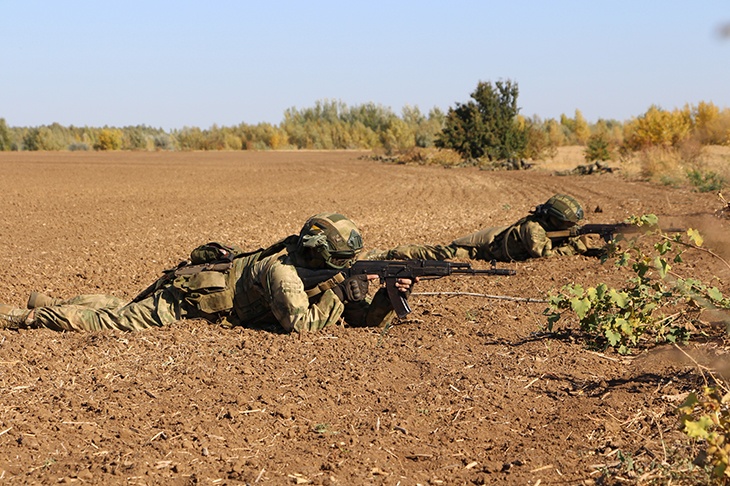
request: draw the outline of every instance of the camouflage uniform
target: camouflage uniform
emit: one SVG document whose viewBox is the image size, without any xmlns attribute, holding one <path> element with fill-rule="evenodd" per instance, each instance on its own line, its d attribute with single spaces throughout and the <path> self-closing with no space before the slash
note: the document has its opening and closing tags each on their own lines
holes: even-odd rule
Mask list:
<svg viewBox="0 0 730 486">
<path fill-rule="evenodd" d="M 131 302 L 127 303 L 115 297 L 102 295 L 84 295 L 35 309 L 33 319 L 22 327 L 40 327 L 63 331 L 75 331 L 113 329 L 132 331 L 168 325 L 179 319 L 200 318 L 230 326 L 279 326 L 286 332 L 302 332 L 319 330 L 342 319 L 351 326 L 384 326 L 394 318 L 394 312 L 384 289 L 379 289 L 373 297 L 351 302 L 338 296 L 333 288 L 309 296 L 297 271 L 297 266 L 312 266 L 311 256 L 302 251 L 302 235 L 293 235 L 267 249 L 234 256 L 225 270 L 207 270 L 177 275 L 171 270 Z"/>
<path fill-rule="evenodd" d="M 93 331 L 107 329 L 117 329 L 127 331 L 135 331 L 169 324 L 180 318 L 179 303 L 172 289 L 162 289 L 157 293 L 142 301 L 129 303 L 116 297 L 98 294 L 81 295 L 58 303 L 51 306 L 36 308 L 34 320 L 28 323 L 27 327 L 47 328 L 59 331 Z"/>
<path fill-rule="evenodd" d="M 557 195 L 549 199 L 547 203 L 538 207 L 534 212 L 510 226 L 492 227 L 459 238 L 447 245 L 404 245 L 385 251 L 372 251 L 364 258 L 377 259 L 426 259 L 445 260 L 455 258 L 508 262 L 560 255 L 582 254 L 588 250 L 584 240 L 579 237 L 549 238 L 546 232 L 561 230 L 573 225 L 582 218 L 582 208 L 571 196 Z M 568 217 L 562 217 L 556 222 L 556 215 L 568 212 Z M 559 211 L 548 211 L 557 206 Z M 560 203 L 566 203 L 564 208 Z"/>
</svg>

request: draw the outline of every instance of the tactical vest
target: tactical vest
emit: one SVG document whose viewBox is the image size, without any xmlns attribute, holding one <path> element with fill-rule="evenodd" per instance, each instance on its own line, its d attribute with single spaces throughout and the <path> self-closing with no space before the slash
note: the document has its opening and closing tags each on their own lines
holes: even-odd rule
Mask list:
<svg viewBox="0 0 730 486">
<path fill-rule="evenodd" d="M 191 252 L 190 259 L 180 262 L 177 267 L 163 271 L 163 276 L 134 298 L 132 302 L 137 302 L 146 298 L 163 288 L 172 286 L 180 290 L 182 297 L 182 307 L 187 310 L 186 315 L 193 317 L 202 317 L 215 321 L 226 317 L 233 308 L 240 272 L 232 272 L 231 269 L 238 260 L 245 259 L 248 265 L 263 258 L 280 252 L 298 236 L 292 235 L 277 242 L 267 248 L 261 248 L 245 253 L 238 246 L 229 246 L 214 242 L 207 243 L 196 248 Z"/>
</svg>

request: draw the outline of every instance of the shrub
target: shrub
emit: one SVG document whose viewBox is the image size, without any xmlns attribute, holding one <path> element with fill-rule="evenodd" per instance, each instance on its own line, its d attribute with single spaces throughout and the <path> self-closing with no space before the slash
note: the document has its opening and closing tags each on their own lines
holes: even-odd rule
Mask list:
<svg viewBox="0 0 730 486">
<path fill-rule="evenodd" d="M 601 133 L 589 136 L 584 154 L 586 162 L 605 161 L 611 159 L 610 144 L 605 135 Z"/>
<path fill-rule="evenodd" d="M 153 137 L 153 145 L 155 150 L 174 150 L 174 141 L 169 135 L 165 134 L 160 134 Z"/>
<path fill-rule="evenodd" d="M 683 341 L 689 338 L 689 330 L 704 307 L 700 303 L 710 302 L 713 307 L 730 308 L 730 299 L 725 298 L 716 287 L 709 287 L 697 280 L 678 277 L 667 278 L 673 265 L 682 263 L 682 254 L 686 248 L 700 248 L 703 242 L 697 231 L 688 228 L 686 235 L 691 241 L 684 241 L 682 233 L 670 236 L 658 229 L 658 218 L 654 215 L 646 215 L 639 218 L 632 218 L 628 221 L 640 227 L 651 228 L 645 233 L 657 236 L 651 252 L 646 252 L 639 243 L 639 238 L 630 239 L 616 238 L 609 245 L 609 251 L 604 261 L 614 256 L 616 266 L 630 268 L 635 274 L 620 288 L 613 288 L 603 283 L 587 288 L 574 284 L 565 286 L 558 294 L 549 296 L 549 307 L 544 311 L 548 318 L 548 331 L 561 317 L 562 312 L 571 311 L 577 316 L 581 329 L 596 346 L 612 347 L 622 354 L 627 354 L 642 343 L 647 344 L 649 339 L 659 342 L 672 342 Z M 620 249 L 619 244 L 628 244 L 626 249 Z"/>
<path fill-rule="evenodd" d="M 123 135 L 121 130 L 117 129 L 104 128 L 98 133 L 96 142 L 94 145 L 94 149 L 103 151 L 110 150 L 119 150 L 122 145 Z"/>
<path fill-rule="evenodd" d="M 224 137 L 224 145 L 227 150 L 241 150 L 243 147 L 243 142 L 240 137 L 230 133 L 226 133 Z"/>
<path fill-rule="evenodd" d="M 722 145 L 730 143 L 730 109 L 721 110 L 712 103 L 700 102 L 692 111 L 694 125 L 693 129 L 694 135 L 702 145 Z"/>
<path fill-rule="evenodd" d="M 713 192 L 722 190 L 725 182 L 724 178 L 720 175 L 713 171 L 704 172 L 698 169 L 692 169 L 687 172 L 687 177 L 690 183 L 694 187 L 697 192 Z"/>
<path fill-rule="evenodd" d="M 406 150 L 399 154 L 396 158 L 397 163 L 406 164 L 431 165 L 439 165 L 447 167 L 452 167 L 464 164 L 464 161 L 458 153 L 452 150 L 447 149 L 427 148 L 416 147 Z"/>
<path fill-rule="evenodd" d="M 74 142 L 69 145 L 68 148 L 69 151 L 86 151 L 90 150 L 90 148 L 88 144 L 81 142 Z"/>
</svg>

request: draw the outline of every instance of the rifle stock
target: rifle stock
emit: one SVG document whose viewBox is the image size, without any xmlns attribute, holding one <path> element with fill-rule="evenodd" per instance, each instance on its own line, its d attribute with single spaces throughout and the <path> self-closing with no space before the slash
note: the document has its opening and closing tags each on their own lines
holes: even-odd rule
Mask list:
<svg viewBox="0 0 730 486">
<path fill-rule="evenodd" d="M 385 285 L 388 296 L 398 317 L 405 317 L 412 311 L 407 300 L 407 295 L 397 289 L 396 284 L 397 280 L 403 278 L 412 280 L 419 277 L 428 278 L 439 278 L 451 275 L 516 275 L 516 270 L 493 267 L 487 270 L 473 269 L 469 263 L 464 263 L 433 260 L 358 260 L 350 268 L 342 270 L 310 270 L 298 267 L 297 271 L 307 291 L 314 289 L 325 290 L 354 275 L 377 275 L 381 282 Z"/>
</svg>

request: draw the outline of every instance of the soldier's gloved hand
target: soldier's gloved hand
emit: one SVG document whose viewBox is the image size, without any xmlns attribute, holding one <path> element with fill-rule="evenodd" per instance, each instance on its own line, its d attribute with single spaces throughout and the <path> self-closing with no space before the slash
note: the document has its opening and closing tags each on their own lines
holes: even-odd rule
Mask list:
<svg viewBox="0 0 730 486">
<path fill-rule="evenodd" d="M 581 228 L 582 227 L 577 225 L 570 228 L 569 231 L 570 236 L 573 237 L 579 236 L 579 232 Z"/>
<path fill-rule="evenodd" d="M 367 296 L 369 288 L 369 279 L 368 275 L 363 274 L 361 275 L 356 275 L 348 278 L 332 289 L 339 299 L 343 302 L 357 302 L 363 300 Z"/>
</svg>

